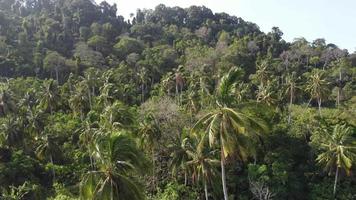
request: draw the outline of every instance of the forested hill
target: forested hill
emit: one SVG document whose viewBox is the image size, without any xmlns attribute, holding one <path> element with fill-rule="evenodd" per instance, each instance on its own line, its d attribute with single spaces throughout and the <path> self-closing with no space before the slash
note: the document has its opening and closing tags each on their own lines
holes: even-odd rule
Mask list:
<svg viewBox="0 0 356 200">
<path fill-rule="evenodd" d="M 298 37 L 291 43 L 282 40 L 283 32 L 275 26 L 266 34 L 255 24 L 225 13 L 215 13 L 203 6 L 192 6 L 188 8 L 158 6 L 153 10 L 138 10 L 130 19 L 124 19 L 117 11 L 117 7 L 104 2 L 97 4 L 92 0 L 0 0 L 0 200 L 35 200 L 42 199 L 63 200 L 86 199 L 162 200 L 225 199 L 293 200 L 356 199 L 356 118 L 356 55 L 333 44 L 327 44 L 324 39 L 307 40 Z"/>
<path fill-rule="evenodd" d="M 290 44 L 282 40 L 282 31 L 277 28 L 272 28 L 271 32 L 266 34 L 260 31 L 257 25 L 246 21 L 240 18 L 223 13 L 214 13 L 206 7 L 193 6 L 185 9 L 177 7 L 170 8 L 160 4 L 153 10 L 138 10 L 131 21 L 117 15 L 116 5 L 111 5 L 105 2 L 98 5 L 88 0 L 60 0 L 56 1 L 26 0 L 1 0 L 0 6 L 1 11 L 0 16 L 0 74 L 5 77 L 34 76 L 41 78 L 58 78 L 61 84 L 68 79 L 70 73 L 82 76 L 84 71 L 91 67 L 106 69 L 116 67 L 121 64 L 137 71 L 144 67 L 154 83 L 158 83 L 162 76 L 181 65 L 190 70 L 196 70 L 203 67 L 216 71 L 223 67 L 228 69 L 232 66 L 238 66 L 244 69 L 247 76 L 255 72 L 257 62 L 268 59 L 279 64 L 292 64 L 284 69 L 297 72 L 299 76 L 312 68 L 330 68 L 332 62 L 344 58 L 348 58 L 355 63 L 356 58 L 333 44 L 326 44 L 324 39 L 317 39 L 310 43 L 303 38 L 299 38 Z M 275 69 L 281 71 L 287 70 Z"/>
</svg>

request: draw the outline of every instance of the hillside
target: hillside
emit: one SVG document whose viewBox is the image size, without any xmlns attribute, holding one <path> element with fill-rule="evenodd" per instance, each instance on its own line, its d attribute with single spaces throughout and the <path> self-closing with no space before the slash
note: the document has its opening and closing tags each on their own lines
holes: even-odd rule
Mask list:
<svg viewBox="0 0 356 200">
<path fill-rule="evenodd" d="M 276 27 L 267 33 L 260 31 L 258 25 L 224 13 L 215 13 L 203 6 L 192 6 L 188 8 L 158 6 L 153 10 L 137 10 L 130 20 L 122 18 L 116 7 L 105 2 L 98 5 L 89 0 L 0 0 L 0 199 L 13 200 L 51 199 L 56 200 L 97 199 L 162 200 L 219 199 L 300 200 L 307 199 L 316 200 L 333 199 L 352 200 L 356 198 L 356 54 L 340 48 L 335 44 L 328 44 L 320 37 L 311 42 L 299 37 L 290 43 L 283 40 L 283 31 Z"/>
</svg>

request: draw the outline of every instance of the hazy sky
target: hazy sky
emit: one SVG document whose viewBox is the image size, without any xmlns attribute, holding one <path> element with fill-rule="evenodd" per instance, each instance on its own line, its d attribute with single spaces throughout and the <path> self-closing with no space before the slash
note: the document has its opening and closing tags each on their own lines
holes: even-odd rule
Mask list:
<svg viewBox="0 0 356 200">
<path fill-rule="evenodd" d="M 328 43 L 333 43 L 337 45 L 341 48 L 347 48 L 351 54 L 356 50 L 356 0 L 106 0 L 110 3 L 116 3 L 118 8 L 118 13 L 128 19 L 130 13 L 135 13 L 137 8 L 152 8 L 161 3 L 167 6 L 179 6 L 184 8 L 193 5 L 203 5 L 209 8 L 214 12 L 225 12 L 231 15 L 235 15 L 244 19 L 255 23 L 260 27 L 262 31 L 266 32 L 270 31 L 273 26 L 279 27 L 284 33 L 283 38 L 287 41 L 291 41 L 295 38 L 303 36 L 309 41 L 319 38 L 325 38 Z M 98 3 L 102 0 L 96 0 Z"/>
</svg>

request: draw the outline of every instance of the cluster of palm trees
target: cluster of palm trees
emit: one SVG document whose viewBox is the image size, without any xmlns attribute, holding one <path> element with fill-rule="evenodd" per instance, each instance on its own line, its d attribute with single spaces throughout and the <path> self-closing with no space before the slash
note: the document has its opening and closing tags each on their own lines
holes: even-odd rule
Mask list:
<svg viewBox="0 0 356 200">
<path fill-rule="evenodd" d="M 152 166 L 153 186 L 158 188 L 157 177 L 157 166 L 156 159 L 160 146 L 158 142 L 163 134 L 159 122 L 152 113 L 147 113 L 139 123 L 135 124 L 135 111 L 130 107 L 119 101 L 115 101 L 112 95 L 113 85 L 110 81 L 111 73 L 105 74 L 99 91 L 95 91 L 98 85 L 93 78 L 95 71 L 88 70 L 83 78 L 76 80 L 69 78 L 66 84 L 60 87 L 52 80 L 44 80 L 41 87 L 41 98 L 37 101 L 38 105 L 32 102 L 32 92 L 27 92 L 25 97 L 19 102 L 23 108 L 24 118 L 15 118 L 11 115 L 7 115 L 12 109 L 16 109 L 8 93 L 10 90 L 3 89 L 1 97 L 1 108 L 8 121 L 1 126 L 1 143 L 16 146 L 27 135 L 18 130 L 20 125 L 25 123 L 27 131 L 35 138 L 36 145 L 35 154 L 39 160 L 46 160 L 55 165 L 55 157 L 60 150 L 56 143 L 56 135 L 44 130 L 43 121 L 44 113 L 49 113 L 48 122 L 51 123 L 52 118 L 61 106 L 62 91 L 66 86 L 70 95 L 66 101 L 72 113 L 80 119 L 81 124 L 79 140 L 81 148 L 86 151 L 90 161 L 89 169 L 82 177 L 80 184 L 80 196 L 84 199 L 130 199 L 137 200 L 144 199 L 144 193 L 143 186 L 137 177 L 143 177 Z M 184 185 L 188 184 L 189 180 L 202 188 L 206 200 L 210 198 L 209 188 L 217 190 L 217 179 L 221 178 L 222 191 L 225 200 L 229 199 L 225 165 L 231 161 L 237 159 L 242 163 L 247 161 L 251 158 L 257 159 L 256 149 L 265 136 L 269 131 L 269 126 L 262 120 L 248 113 L 243 112 L 242 107 L 251 103 L 240 104 L 243 94 L 240 89 L 246 87 L 238 82 L 242 72 L 240 68 L 231 68 L 229 72 L 221 78 L 216 89 L 215 98 L 209 97 L 209 101 L 215 100 L 214 104 L 198 121 L 181 133 L 176 144 L 172 144 L 170 162 L 173 176 L 184 173 Z M 333 130 L 323 129 L 319 133 L 323 135 L 320 145 L 320 153 L 316 160 L 331 172 L 335 172 L 334 195 L 336 195 L 337 182 L 341 171 L 350 172 L 353 162 L 356 157 L 355 142 L 351 128 L 344 125 L 336 125 Z M 321 102 L 326 94 L 327 83 L 321 70 L 314 70 L 309 77 L 307 90 L 312 97 L 317 100 L 320 112 Z M 295 92 L 300 89 L 296 83 L 297 77 L 291 76 L 286 78 L 286 92 L 289 96 L 289 117 L 295 96 Z M 198 105 L 194 97 L 197 90 L 188 91 L 191 95 L 191 99 L 179 101 L 190 105 L 191 120 L 196 112 Z M 268 86 L 268 76 L 264 64 L 258 71 L 261 86 Z M 151 154 L 152 164 L 147 160 L 144 152 Z M 56 172 L 52 169 L 53 180 L 56 180 Z M 176 93 L 182 93 L 181 88 Z M 143 91 L 142 100 L 145 98 Z M 99 109 L 101 114 L 96 113 Z"/>
<path fill-rule="evenodd" d="M 239 68 L 232 68 L 230 72 L 221 79 L 217 93 L 217 99 L 215 108 L 200 119 L 186 134 L 182 134 L 179 144 L 172 151 L 172 158 L 171 165 L 174 172 L 181 168 L 184 172 L 186 185 L 189 176 L 193 182 L 203 184 L 205 198 L 209 199 L 208 186 L 215 183 L 212 180 L 220 176 L 218 172 L 219 166 L 221 170 L 221 180 L 223 188 L 224 200 L 228 200 L 228 195 L 226 179 L 225 164 L 230 158 L 237 158 L 244 161 L 255 152 L 254 147 L 255 142 L 261 139 L 263 134 L 267 132 L 268 128 L 266 124 L 260 120 L 236 110 L 232 108 L 235 102 L 234 97 L 236 82 L 240 72 Z M 85 175 L 81 183 L 81 195 L 85 198 L 115 199 L 120 198 L 124 195 L 128 196 L 132 199 L 140 199 L 142 196 L 136 182 L 130 182 L 136 179 L 128 178 L 144 167 L 144 162 L 143 154 L 139 152 L 133 140 L 129 138 L 127 133 L 118 132 L 114 130 L 108 135 L 103 136 L 103 133 L 95 133 L 90 126 L 83 133 L 82 139 L 88 143 L 92 166 L 92 170 Z M 157 147 L 156 143 L 160 136 L 160 131 L 158 123 L 151 114 L 148 114 L 140 124 L 138 131 L 141 139 L 140 146 L 152 153 L 153 176 L 155 176 L 155 150 Z M 108 124 L 114 125 L 110 114 L 106 117 L 110 120 Z"/>
<path fill-rule="evenodd" d="M 233 109 L 235 88 L 240 72 L 239 68 L 232 68 L 229 73 L 222 77 L 217 92 L 217 99 L 215 108 L 200 119 L 193 127 L 190 135 L 182 139 L 180 147 L 173 153 L 173 162 L 175 168 L 180 167 L 184 170 L 185 175 L 190 172 L 194 180 L 201 180 L 204 186 L 205 198 L 208 199 L 208 183 L 211 183 L 212 178 L 218 176 L 217 167 L 220 162 L 221 178 L 223 189 L 224 199 L 228 200 L 228 195 L 226 179 L 225 164 L 228 159 L 234 157 L 244 161 L 253 153 L 253 141 L 260 139 L 262 134 L 266 133 L 268 129 L 267 125 L 260 120 Z M 220 161 L 215 158 L 220 157 Z"/>
</svg>

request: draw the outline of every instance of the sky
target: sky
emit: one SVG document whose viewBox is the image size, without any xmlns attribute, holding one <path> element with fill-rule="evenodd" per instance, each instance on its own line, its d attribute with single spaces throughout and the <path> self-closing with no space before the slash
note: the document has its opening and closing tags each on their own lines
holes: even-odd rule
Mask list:
<svg viewBox="0 0 356 200">
<path fill-rule="evenodd" d="M 283 39 L 291 43 L 294 38 L 304 37 L 311 42 L 317 38 L 325 38 L 327 43 L 333 43 L 343 49 L 348 49 L 350 53 L 356 51 L 356 10 L 356 0 L 107 0 L 108 3 L 117 3 L 118 14 L 123 16 L 127 19 L 131 13 L 135 13 L 138 8 L 142 9 L 147 8 L 153 9 L 157 5 L 162 3 L 168 6 L 179 6 L 185 8 L 194 5 L 203 5 L 209 8 L 214 12 L 223 12 L 240 17 L 246 21 L 256 23 L 262 31 L 269 32 L 273 26 L 279 27 L 284 33 Z M 96 0 L 98 3 L 102 0 Z"/>
</svg>

